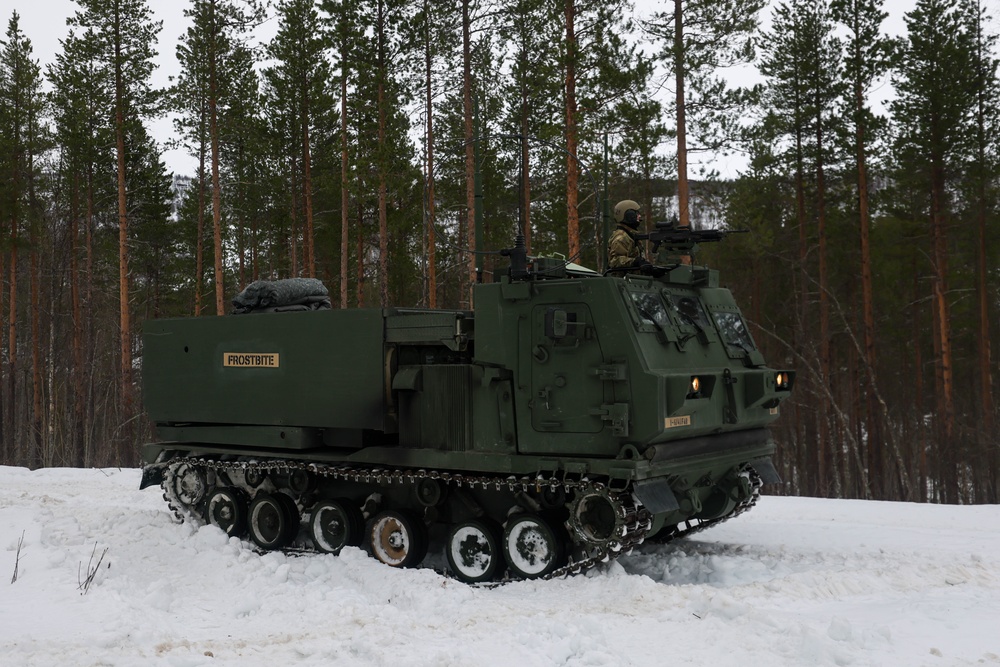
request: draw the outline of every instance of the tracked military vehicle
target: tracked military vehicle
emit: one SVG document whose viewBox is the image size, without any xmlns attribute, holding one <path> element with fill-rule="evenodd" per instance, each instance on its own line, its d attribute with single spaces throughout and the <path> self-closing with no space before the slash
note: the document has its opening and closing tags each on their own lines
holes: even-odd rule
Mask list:
<svg viewBox="0 0 1000 667">
<path fill-rule="evenodd" d="M 261 549 L 304 549 L 335 553 L 348 546 L 361 546 L 389 566 L 419 566 L 432 544 L 455 577 L 468 582 L 547 577 L 580 571 L 624 553 L 645 539 L 669 540 L 729 519 L 754 506 L 762 483 L 777 481 L 768 429 L 793 386 L 794 373 L 767 367 L 732 296 L 713 269 L 676 262 L 603 275 L 559 260 L 527 257 L 521 242 L 508 252 L 512 266 L 498 283 L 475 285 L 474 310 L 356 309 L 293 308 L 291 312 L 251 312 L 228 316 L 147 321 L 143 341 L 143 399 L 159 440 L 144 447 L 143 487 L 159 483 L 170 506 L 180 519 L 215 524 L 231 536 L 246 536 Z M 670 230 L 675 250 L 688 251 L 698 239 L 686 230 Z"/>
</svg>

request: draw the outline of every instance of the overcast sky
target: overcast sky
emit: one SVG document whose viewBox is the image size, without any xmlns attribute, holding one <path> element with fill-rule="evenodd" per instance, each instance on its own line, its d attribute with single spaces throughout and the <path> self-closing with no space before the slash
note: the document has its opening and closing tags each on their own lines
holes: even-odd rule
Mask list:
<svg viewBox="0 0 1000 667">
<path fill-rule="evenodd" d="M 35 57 L 45 67 L 60 49 L 59 41 L 68 34 L 66 19 L 78 10 L 78 5 L 72 0 L 14 0 L 1 2 L 0 17 L 4 33 L 13 9 L 21 16 L 21 29 L 32 42 Z M 189 23 L 182 13 L 189 3 L 181 0 L 149 0 L 157 19 L 164 22 L 157 46 L 157 69 L 154 74 L 153 86 L 163 87 L 169 84 L 169 77 L 178 75 L 179 67 L 175 57 L 176 44 Z M 903 14 L 912 8 L 916 0 L 886 0 L 885 6 L 890 15 L 886 23 L 887 32 L 898 35 L 904 32 Z M 168 170 L 186 174 L 193 174 L 196 162 L 183 151 L 174 150 L 165 152 L 164 157 Z M 169 117 L 151 121 L 150 128 L 153 135 L 162 144 L 171 138 L 173 130 Z M 642 18 L 673 5 L 662 0 L 636 0 L 637 15 Z M 272 18 L 256 32 L 260 39 L 269 39 L 276 31 L 276 21 Z M 736 158 L 716 165 L 727 176 L 733 177 L 740 161 Z M 990 13 L 996 17 L 999 0 L 987 0 Z M 762 18 L 768 24 L 770 11 L 765 11 Z"/>
</svg>

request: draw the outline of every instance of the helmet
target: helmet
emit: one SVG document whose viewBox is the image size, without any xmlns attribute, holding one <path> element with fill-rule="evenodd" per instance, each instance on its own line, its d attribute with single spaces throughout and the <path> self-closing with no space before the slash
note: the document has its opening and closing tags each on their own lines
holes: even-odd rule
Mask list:
<svg viewBox="0 0 1000 667">
<path fill-rule="evenodd" d="M 632 200 L 623 200 L 616 205 L 614 209 L 614 216 L 616 223 L 625 224 L 633 229 L 638 228 L 640 207 L 638 203 Z"/>
</svg>

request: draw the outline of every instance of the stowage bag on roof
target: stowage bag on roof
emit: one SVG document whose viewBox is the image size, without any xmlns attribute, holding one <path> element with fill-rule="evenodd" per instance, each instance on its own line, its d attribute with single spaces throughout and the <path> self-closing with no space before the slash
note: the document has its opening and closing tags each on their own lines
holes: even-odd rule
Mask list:
<svg viewBox="0 0 1000 667">
<path fill-rule="evenodd" d="M 273 281 L 259 280 L 250 284 L 231 301 L 234 307 L 233 314 L 330 309 L 331 305 L 328 290 L 320 280 L 312 278 L 293 278 Z"/>
</svg>

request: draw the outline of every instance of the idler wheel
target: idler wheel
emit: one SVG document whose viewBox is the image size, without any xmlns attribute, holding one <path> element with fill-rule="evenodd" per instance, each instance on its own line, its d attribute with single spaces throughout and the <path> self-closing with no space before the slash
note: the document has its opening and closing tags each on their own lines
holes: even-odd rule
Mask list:
<svg viewBox="0 0 1000 667">
<path fill-rule="evenodd" d="M 257 494 L 250 506 L 248 527 L 251 540 L 260 547 L 266 549 L 280 549 L 290 544 L 297 534 L 299 526 L 299 514 L 293 500 L 284 494 L 279 493 L 273 494 L 261 492 Z"/>
<path fill-rule="evenodd" d="M 364 520 L 361 511 L 356 505 L 346 498 L 322 501 L 313 508 L 309 523 L 310 535 L 318 551 L 337 554 L 346 546 L 357 546 L 361 544 L 364 534 Z"/>
<path fill-rule="evenodd" d="M 502 532 L 499 525 L 489 520 L 475 519 L 457 525 L 450 531 L 447 542 L 446 555 L 451 570 L 459 580 L 470 583 L 492 581 L 505 567 L 502 545 Z"/>
<path fill-rule="evenodd" d="M 387 510 L 376 515 L 372 522 L 370 533 L 371 552 L 376 559 L 385 564 L 395 567 L 409 567 L 418 565 L 426 554 L 428 546 L 427 530 L 422 521 L 403 512 Z"/>
<path fill-rule="evenodd" d="M 625 519 L 620 505 L 612 499 L 604 488 L 583 490 L 579 492 L 571 505 L 568 524 L 579 540 L 590 546 L 611 546 L 621 538 L 625 530 Z"/>
<path fill-rule="evenodd" d="M 187 463 L 182 463 L 176 470 L 173 483 L 176 496 L 181 503 L 189 508 L 195 508 L 205 497 L 208 486 L 204 471 L 197 467 Z"/>
<path fill-rule="evenodd" d="M 248 501 L 245 493 L 239 489 L 228 487 L 218 487 L 209 494 L 205 512 L 206 522 L 221 528 L 229 537 L 241 537 L 247 532 Z"/>
<path fill-rule="evenodd" d="M 553 524 L 540 515 L 532 513 L 516 515 L 508 521 L 503 538 L 504 553 L 509 566 L 514 573 L 523 578 L 535 578 L 547 575 L 562 564 L 564 549 L 564 535 Z"/>
</svg>

